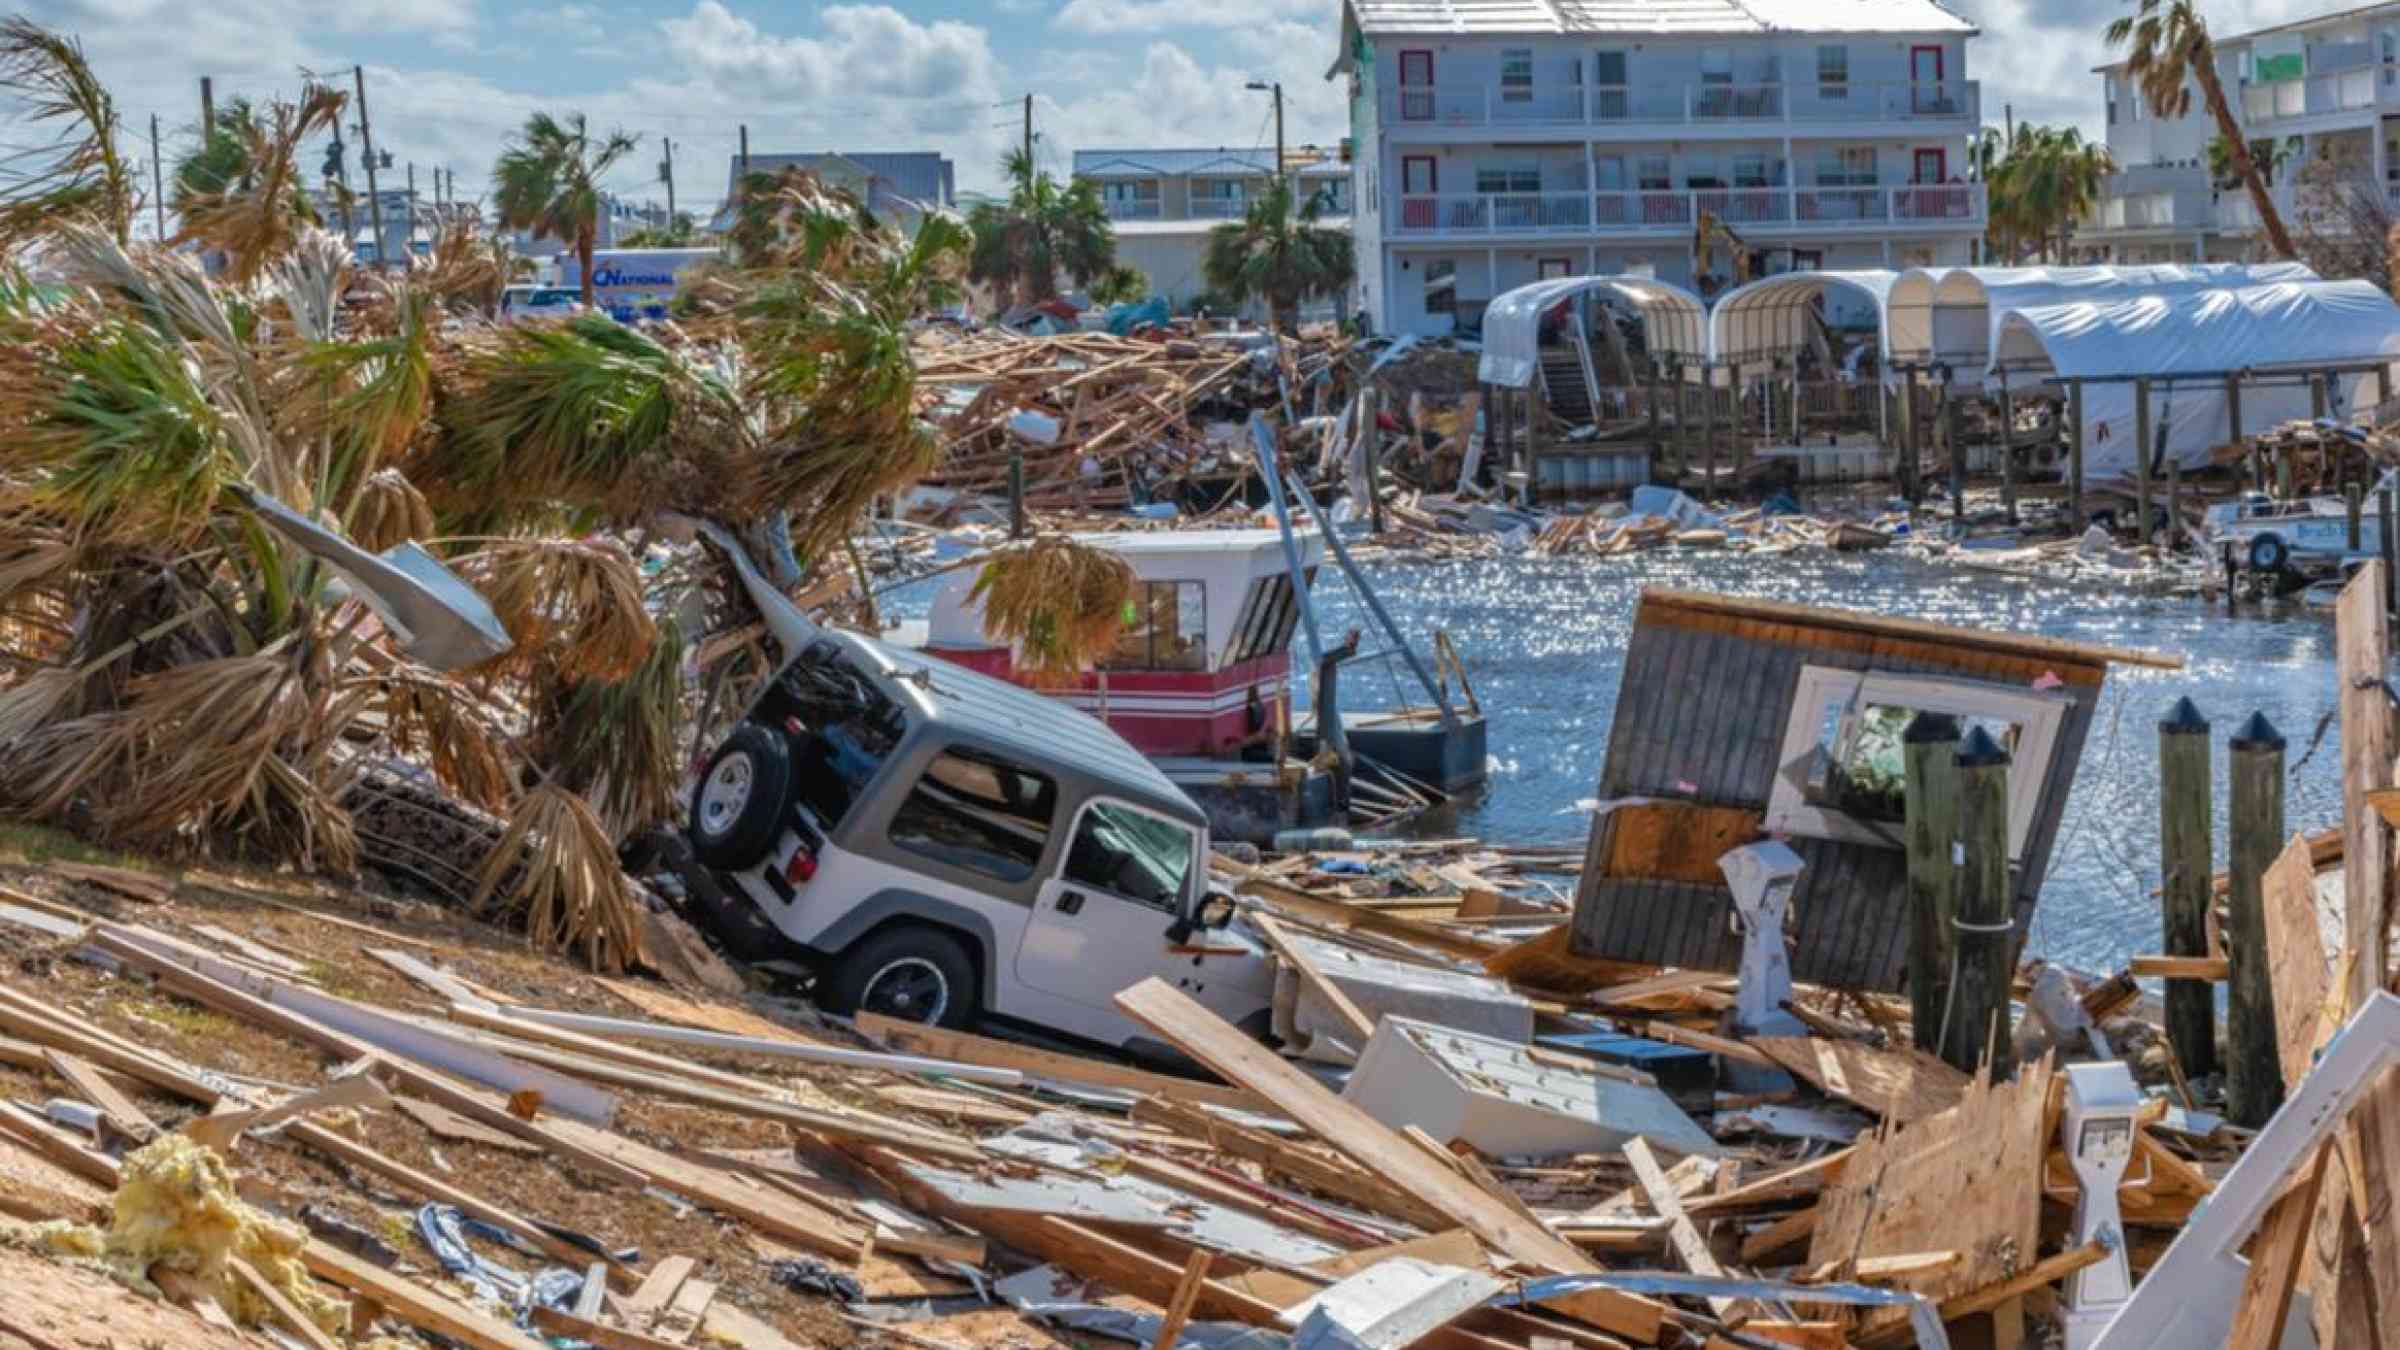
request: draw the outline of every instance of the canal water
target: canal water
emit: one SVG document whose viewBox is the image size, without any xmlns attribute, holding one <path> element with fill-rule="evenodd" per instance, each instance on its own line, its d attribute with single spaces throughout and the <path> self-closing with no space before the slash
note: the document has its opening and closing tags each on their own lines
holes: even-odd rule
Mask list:
<svg viewBox="0 0 2400 1350">
<path fill-rule="evenodd" d="M 2113 667 L 2087 742 L 2035 920 L 2030 952 L 2087 969 L 2116 969 L 2129 954 L 2160 951 L 2156 722 L 2188 694 L 2213 723 L 2217 865 L 2223 866 L 2227 841 L 2224 743 L 2252 711 L 2262 711 L 2288 740 L 2286 825 L 2293 831 L 2323 829 L 2339 821 L 2339 726 L 2310 754 L 2310 741 L 2335 705 L 2333 626 L 2330 616 L 2292 608 L 2232 617 L 2199 601 L 2136 597 L 2089 586 L 1969 573 L 1890 554 L 1811 553 L 1763 557 L 1689 551 L 1654 551 L 1628 559 L 1509 559 L 1378 565 L 1367 571 L 1396 622 L 1413 637 L 1443 628 L 1458 646 L 1490 722 L 1491 780 L 1484 796 L 1459 811 L 1456 832 L 1502 842 L 1582 845 L 1589 821 L 1577 803 L 1594 797 L 1611 727 L 1636 598 L 1645 584 L 1700 589 L 1780 601 L 1863 610 L 1986 629 L 2181 654 L 2185 670 Z M 1366 626 L 1375 649 L 1371 619 L 1330 565 L 1314 588 L 1329 641 L 1354 624 Z M 1344 702 L 1355 707 L 1392 703 L 1406 672 L 1393 662 L 1393 675 L 1362 665 L 1344 673 Z"/>
<path fill-rule="evenodd" d="M 1802 604 L 1836 606 L 1985 629 L 2177 653 L 2187 661 L 2182 671 L 2113 667 L 2086 745 L 2034 923 L 2030 952 L 2087 969 L 2118 969 L 2130 954 L 2160 951 L 2156 723 L 2187 694 L 2213 723 L 2217 866 L 2227 850 L 2225 741 L 2253 711 L 2262 711 L 2289 741 L 2286 822 L 2292 831 L 2323 829 L 2339 821 L 2339 728 L 2329 725 L 2312 753 L 2310 743 L 2335 706 L 2332 618 L 2290 606 L 2232 616 L 2198 601 L 2139 597 L 2084 584 L 2046 582 L 1962 571 L 1899 555 L 1816 552 L 1765 557 L 1695 551 L 1653 551 L 1623 559 L 1501 559 L 1376 564 L 1365 569 L 1387 608 L 1423 654 L 1431 631 L 1445 629 L 1459 648 L 1489 721 L 1489 787 L 1442 824 L 1443 831 L 1514 844 L 1583 845 L 1590 821 L 1578 804 L 1596 796 L 1637 596 L 1644 585 L 1701 589 Z M 1329 561 L 1314 588 L 1320 623 L 1330 641 L 1354 625 L 1367 629 L 1366 649 L 1384 647 L 1356 596 Z M 1347 669 L 1342 694 L 1349 707 L 1390 706 L 1404 698 L 1405 669 L 1395 660 Z M 889 616 L 923 618 L 935 585 L 921 581 L 886 596 Z M 1296 635 L 1294 669 L 1305 683 L 1305 646 Z"/>
</svg>

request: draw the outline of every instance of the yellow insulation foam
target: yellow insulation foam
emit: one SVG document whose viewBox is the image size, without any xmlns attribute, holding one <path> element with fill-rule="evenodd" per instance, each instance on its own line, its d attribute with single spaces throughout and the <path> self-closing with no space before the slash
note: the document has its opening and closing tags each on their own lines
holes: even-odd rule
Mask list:
<svg viewBox="0 0 2400 1350">
<path fill-rule="evenodd" d="M 348 1305 L 322 1294 L 298 1257 L 308 1238 L 300 1226 L 267 1215 L 238 1198 L 228 1166 L 218 1154 L 183 1135 L 170 1133 L 123 1159 L 110 1227 L 103 1229 L 61 1222 L 34 1226 L 27 1235 L 55 1254 L 92 1260 L 126 1285 L 157 1296 L 160 1292 L 149 1276 L 156 1267 L 185 1272 L 211 1291 L 230 1315 L 247 1326 L 270 1319 L 265 1302 L 231 1272 L 230 1258 L 241 1257 L 325 1331 L 336 1333 L 347 1327 Z"/>
</svg>

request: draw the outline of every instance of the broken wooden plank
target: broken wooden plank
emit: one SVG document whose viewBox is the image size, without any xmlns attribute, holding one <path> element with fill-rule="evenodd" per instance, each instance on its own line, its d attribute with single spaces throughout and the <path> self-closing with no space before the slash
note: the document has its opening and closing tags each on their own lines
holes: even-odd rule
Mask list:
<svg viewBox="0 0 2400 1350">
<path fill-rule="evenodd" d="M 227 1267 L 250 1293 L 270 1308 L 277 1323 L 311 1350 L 341 1350 L 339 1344 L 292 1301 L 285 1291 L 266 1279 L 254 1266 L 239 1256 L 228 1256 Z"/>
<path fill-rule="evenodd" d="M 685 1255 L 675 1255 L 661 1259 L 624 1303 L 625 1319 L 637 1330 L 647 1330 L 671 1302 L 676 1292 L 697 1266 L 695 1259 Z"/>
<path fill-rule="evenodd" d="M 2051 1284 L 2108 1258 L 2112 1248 L 2098 1240 L 2041 1260 L 2024 1270 L 1981 1288 L 1945 1299 L 1939 1305 L 1939 1315 L 1946 1324 L 1992 1310 L 2035 1289 Z M 1904 1319 L 1854 1338 L 1862 1350 L 1888 1350 L 1913 1343 L 1913 1333 L 1908 1322 Z"/>
<path fill-rule="evenodd" d="M 718 1292 L 717 1283 L 697 1278 L 686 1278 L 656 1321 L 656 1335 L 663 1341 L 678 1345 L 686 1343 L 701 1324 Z"/>
<path fill-rule="evenodd" d="M 321 1087 L 265 1108 L 211 1114 L 186 1123 L 180 1132 L 231 1159 L 236 1141 L 250 1129 L 260 1128 L 320 1110 L 348 1108 L 380 1108 L 389 1104 L 390 1096 L 370 1070 L 347 1074 Z"/>
<path fill-rule="evenodd" d="M 1189 1319 L 1194 1305 L 1207 1280 L 1212 1260 L 1212 1254 L 1204 1249 L 1195 1249 L 1188 1258 L 1181 1278 L 1165 1309 L 1159 1332 L 1152 1343 L 1151 1350 L 1172 1350 Z"/>
<path fill-rule="evenodd" d="M 869 1040 L 913 1053 L 948 1060 L 1016 1069 L 1029 1077 L 1088 1087 L 1170 1097 L 1178 1100 L 1275 1115 L 1275 1107 L 1255 1095 L 1236 1088 L 1145 1071 L 1089 1058 L 1043 1050 L 1006 1041 L 888 1018 L 864 1011 L 853 1020 L 858 1032 Z"/>
<path fill-rule="evenodd" d="M 980 1267 L 987 1258 L 987 1244 L 984 1238 L 925 1228 L 908 1228 L 882 1224 L 874 1229 L 873 1240 L 877 1249 Z"/>
<path fill-rule="evenodd" d="M 1713 1256 L 1706 1241 L 1684 1209 L 1683 1204 L 1645 1140 L 1638 1137 L 1628 1141 L 1622 1149 L 1654 1210 L 1668 1220 L 1670 1244 L 1683 1267 L 1694 1275 L 1721 1277 L 1726 1273 Z M 1739 1300 L 1711 1296 L 1706 1302 L 1721 1320 L 1728 1315 Z"/>
<path fill-rule="evenodd" d="M 2222 982 L 2230 979 L 2230 959 L 2226 957 L 2138 954 L 2129 958 L 2128 967 L 2137 978 L 2183 979 Z"/>
<path fill-rule="evenodd" d="M 685 1339 L 669 1339 L 625 1328 L 611 1326 L 579 1312 L 569 1312 L 538 1304 L 532 1308 L 530 1319 L 537 1328 L 553 1336 L 584 1342 L 608 1350 L 689 1350 Z"/>
<path fill-rule="evenodd" d="M 1352 1054 L 1363 1053 L 1374 1032 L 1374 1023 L 1322 969 L 1317 965 L 1270 915 L 1254 912 L 1249 920 L 1277 956 L 1290 965 L 1306 987 L 1316 992 L 1350 1033 Z"/>
<path fill-rule="evenodd" d="M 489 1128 L 439 1104 L 403 1095 L 392 1100 L 393 1109 L 415 1120 L 437 1137 L 455 1142 L 476 1144 L 512 1152 L 538 1154 L 543 1151 L 540 1146 L 518 1137 Z"/>
<path fill-rule="evenodd" d="M 2309 1233 L 2334 1142 L 2321 1143 L 2301 1180 L 2275 1200 L 2261 1219 L 2250 1243 L 2248 1267 L 2241 1296 L 2225 1345 L 2227 1350 L 2272 1350 L 2280 1344 L 2307 1248 Z"/>
<path fill-rule="evenodd" d="M 1537 1268 L 1565 1273 L 1593 1273 L 1599 1269 L 1585 1254 L 1537 1223 L 1531 1223 L 1456 1171 L 1446 1167 L 1396 1133 L 1338 1097 L 1186 995 L 1155 977 L 1115 996 L 1118 1007 L 1219 1074 L 1275 1102 L 1281 1110 L 1358 1163 L 1415 1192 L 1500 1251 Z M 1617 1320 L 1605 1330 L 1654 1340 L 1664 1308 L 1651 1300 L 1623 1294 L 1609 1301 Z"/>
<path fill-rule="evenodd" d="M 1132 1112 L 1134 1121 L 1164 1126 L 1204 1142 L 1216 1150 L 1258 1164 L 1306 1188 L 1428 1228 L 1448 1227 L 1453 1221 L 1441 1211 L 1344 1158 L 1323 1156 L 1304 1144 L 1252 1129 L 1182 1102 L 1155 1095 L 1138 1100 Z"/>
<path fill-rule="evenodd" d="M 1686 1200 L 1683 1207 L 1693 1218 L 1740 1213 L 1761 1208 L 1773 1208 L 1818 1194 L 1825 1185 L 1838 1178 L 1855 1151 L 1855 1145 L 1745 1183 L 1732 1190 Z"/>
<path fill-rule="evenodd" d="M 1758 1037 L 1748 1042 L 1775 1064 L 1810 1081 L 1820 1089 L 1903 1124 L 1922 1119 L 1955 1106 L 1968 1085 L 1968 1076 L 1932 1055 L 1910 1048 L 1878 1049 L 1861 1044 L 1818 1037 Z"/>
<path fill-rule="evenodd" d="M 157 1136 L 157 1126 L 137 1105 L 104 1078 L 92 1064 L 73 1054 L 56 1048 L 47 1048 L 41 1053 L 50 1069 L 68 1082 L 85 1102 L 99 1109 L 104 1123 L 121 1137 L 136 1144 L 146 1144 Z"/>
<path fill-rule="evenodd" d="M 381 1306 L 387 1313 L 415 1326 L 458 1341 L 473 1350 L 548 1350 L 544 1343 L 517 1330 L 514 1326 L 391 1272 L 386 1271 L 319 1240 L 311 1240 L 302 1250 L 302 1261 L 314 1275 Z"/>
</svg>

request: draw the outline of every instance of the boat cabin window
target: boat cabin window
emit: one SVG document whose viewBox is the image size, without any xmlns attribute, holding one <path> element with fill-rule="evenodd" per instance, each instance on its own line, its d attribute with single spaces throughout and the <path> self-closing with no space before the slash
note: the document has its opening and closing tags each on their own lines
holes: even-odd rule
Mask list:
<svg viewBox="0 0 2400 1350">
<path fill-rule="evenodd" d="M 1260 577 L 1252 582 L 1236 623 L 1228 664 L 1251 660 L 1283 651 L 1288 647 L 1299 617 L 1296 593 L 1287 574 Z"/>
<path fill-rule="evenodd" d="M 1904 838 L 1906 776 L 1904 735 L 1918 712 L 1948 713 L 1959 720 L 1962 739 L 1979 727 L 2009 752 L 2009 838 L 2011 859 L 2021 859 L 2039 806 L 2055 740 L 2069 700 L 2063 694 L 1965 679 L 1892 675 L 1807 666 L 1802 671 L 1765 822 L 1767 830 L 1900 848 Z"/>
<path fill-rule="evenodd" d="M 1032 876 L 1046 847 L 1058 796 L 1053 779 L 997 756 L 956 747 L 937 755 L 893 817 L 887 832 L 893 845 L 947 864 L 1005 881 L 1024 881 Z"/>
<path fill-rule="evenodd" d="M 1112 654 L 1100 664 L 1115 670 L 1203 671 L 1207 669 L 1205 586 L 1195 581 L 1152 581 L 1137 583 L 1126 616 L 1125 627 Z"/>
<path fill-rule="evenodd" d="M 1120 803 L 1101 801 L 1092 803 L 1081 817 L 1063 869 L 1063 879 L 1176 913 L 1192 871 L 1197 839 L 1190 827 Z"/>
</svg>

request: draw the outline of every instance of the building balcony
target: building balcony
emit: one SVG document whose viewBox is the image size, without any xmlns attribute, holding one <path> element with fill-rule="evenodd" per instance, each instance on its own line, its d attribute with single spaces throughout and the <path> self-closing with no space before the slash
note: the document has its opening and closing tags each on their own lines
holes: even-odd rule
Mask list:
<svg viewBox="0 0 2400 1350">
<path fill-rule="evenodd" d="M 1190 202 L 1189 218 L 1217 220 L 1240 220 L 1246 215 L 1249 203 L 1247 198 L 1216 198 L 1195 196 Z"/>
<path fill-rule="evenodd" d="M 1127 200 L 1108 200 L 1105 205 L 1108 218 L 1114 221 L 1133 221 L 1156 220 L 1162 217 L 1161 201 L 1157 198 Z"/>
<path fill-rule="evenodd" d="M 1391 218 L 1394 239 L 1463 239 L 1689 231 L 1702 210 L 1737 230 L 1758 226 L 1795 233 L 1942 226 L 1979 230 L 1985 219 L 1984 189 L 1979 183 L 1892 187 L 1841 186 L 1521 193 L 1417 194 L 1401 195 Z"/>
<path fill-rule="evenodd" d="M 1851 126 L 1890 123 L 1979 125 L 1979 85 L 1970 80 L 1919 83 L 1751 84 L 1704 83 L 1679 86 L 1518 86 L 1451 84 L 1402 86 L 1384 90 L 1382 112 L 1388 130 L 1464 128 Z"/>
<path fill-rule="evenodd" d="M 2247 190 L 2237 189 L 2218 193 L 2215 212 L 2218 229 L 2236 232 L 2255 231 L 2261 229 L 2260 218 Z M 2289 230 L 2296 221 L 2296 198 L 2293 186 L 2288 185 L 2268 187 L 2268 197 Z"/>
<path fill-rule="evenodd" d="M 2176 198 L 2172 192 L 2150 192 L 2107 197 L 2102 200 L 2087 221 L 2085 228 L 2093 230 L 2137 230 L 2171 228 L 2181 225 L 2193 225 L 2201 222 L 2177 220 Z"/>
<path fill-rule="evenodd" d="M 2289 80 L 2244 86 L 2239 92 L 2242 122 L 2250 129 L 2263 130 L 2280 123 L 2340 113 L 2372 110 L 2400 103 L 2400 75 L 2394 68 L 2366 66 Z"/>
</svg>

